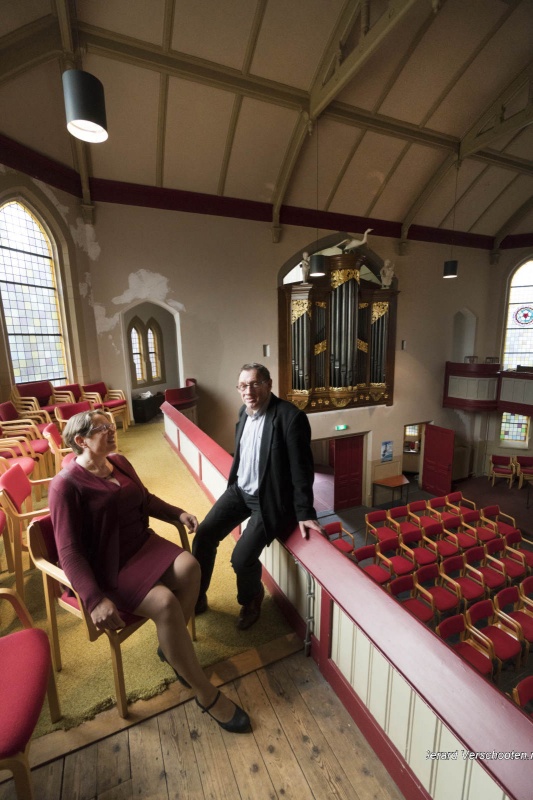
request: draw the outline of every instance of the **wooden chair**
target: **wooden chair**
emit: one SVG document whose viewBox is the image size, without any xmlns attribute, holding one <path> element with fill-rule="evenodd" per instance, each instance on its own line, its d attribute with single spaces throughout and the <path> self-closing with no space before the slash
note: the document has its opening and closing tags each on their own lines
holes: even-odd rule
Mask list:
<svg viewBox="0 0 533 800">
<path fill-rule="evenodd" d="M 507 456 L 491 455 L 489 469 L 488 479 L 492 481 L 492 486 L 494 486 L 495 481 L 498 477 L 507 480 L 509 484 L 509 488 L 511 488 L 515 475 L 515 468 L 513 458 L 512 456 Z"/>
<path fill-rule="evenodd" d="M 454 649 L 457 654 L 467 662 L 482 675 L 492 678 L 494 674 L 494 668 L 490 649 L 486 644 L 474 640 L 468 630 L 463 613 L 444 618 L 436 629 L 436 633 L 450 646 Z"/>
<path fill-rule="evenodd" d="M 353 552 L 355 545 L 353 535 L 344 529 L 340 521 L 335 521 L 324 525 L 323 526 L 327 538 L 334 547 L 347 555 Z M 343 537 L 347 536 L 351 543 Z"/>
<path fill-rule="evenodd" d="M 518 479 L 518 488 L 521 489 L 523 485 L 524 481 L 529 482 L 533 482 L 533 457 L 529 456 L 515 456 L 515 463 L 516 475 Z"/>
<path fill-rule="evenodd" d="M 34 627 L 30 615 L 20 597 L 12 590 L 0 588 L 0 599 L 10 602 L 24 629 L 0 637 L 0 662 L 2 666 L 2 679 L 0 686 L 0 770 L 9 770 L 13 775 L 18 800 L 33 800 L 34 795 L 32 786 L 29 761 L 30 740 L 47 694 L 52 723 L 58 721 L 61 715 L 54 674 L 51 668 L 50 646 L 46 632 Z"/>
<path fill-rule="evenodd" d="M 55 408 L 55 417 L 60 430 L 61 432 L 63 430 L 67 423 L 71 418 L 79 413 L 81 413 L 94 410 L 93 405 L 89 400 L 79 401 L 80 402 L 62 404 L 62 405 Z"/>
<path fill-rule="evenodd" d="M 15 576 L 17 592 L 22 599 L 24 598 L 24 578 L 22 560 L 22 552 L 28 552 L 28 547 L 24 540 L 24 536 L 27 524 L 36 516 L 48 513 L 48 508 L 24 511 L 25 503 L 32 498 L 32 491 L 35 486 L 47 485 L 51 480 L 50 478 L 35 481 L 29 480 L 19 464 L 16 464 L 0 476 L 0 506 L 6 516 L 13 557 L 13 565 Z"/>
<path fill-rule="evenodd" d="M 55 423 L 49 423 L 44 429 L 43 434 L 49 443 L 50 449 L 54 458 L 55 474 L 62 470 L 64 464 L 76 457 L 75 453 L 71 449 L 70 447 L 63 447 L 61 435 Z"/>
<path fill-rule="evenodd" d="M 517 684 L 513 689 L 512 696 L 515 703 L 522 708 L 525 708 L 533 699 L 533 674 L 524 678 L 520 681 Z M 533 715 L 533 711 L 529 712 Z"/>
<path fill-rule="evenodd" d="M 83 622 L 88 640 L 92 642 L 105 634 L 109 643 L 113 671 L 118 714 L 123 718 L 128 717 L 128 709 L 121 649 L 121 644 L 148 620 L 142 617 L 120 612 L 126 624 L 121 630 L 98 630 L 94 624 L 90 615 L 64 572 L 58 565 L 58 557 L 51 518 L 47 515 L 31 522 L 28 534 L 30 552 L 35 565 L 42 573 L 46 607 L 50 633 L 54 669 L 60 671 L 62 667 L 56 609 L 56 604 L 78 618 Z M 181 546 L 190 551 L 188 539 L 184 526 L 178 522 L 174 523 L 180 535 Z M 194 641 L 195 635 L 194 617 L 189 624 L 189 630 Z"/>
<path fill-rule="evenodd" d="M 129 409 L 127 401 L 123 391 L 119 389 L 112 389 L 108 388 L 104 381 L 91 384 L 83 385 L 83 399 L 91 401 L 95 407 L 102 407 L 113 416 L 115 421 L 121 419 L 124 432 L 126 432 L 131 422 Z"/>
</svg>

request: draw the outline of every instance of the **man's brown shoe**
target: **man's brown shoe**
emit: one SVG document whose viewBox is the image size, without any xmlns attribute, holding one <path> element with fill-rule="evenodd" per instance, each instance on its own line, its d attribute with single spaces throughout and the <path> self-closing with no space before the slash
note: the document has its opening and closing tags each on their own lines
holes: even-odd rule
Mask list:
<svg viewBox="0 0 533 800">
<path fill-rule="evenodd" d="M 261 606 L 265 592 L 262 583 L 260 590 L 250 603 L 242 606 L 236 625 L 237 629 L 242 630 L 247 630 L 259 619 L 261 611 Z"/>
</svg>

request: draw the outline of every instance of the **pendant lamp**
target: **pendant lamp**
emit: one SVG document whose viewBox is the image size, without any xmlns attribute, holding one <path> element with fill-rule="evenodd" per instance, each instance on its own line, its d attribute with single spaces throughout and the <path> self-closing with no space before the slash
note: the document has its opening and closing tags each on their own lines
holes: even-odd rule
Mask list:
<svg viewBox="0 0 533 800">
<path fill-rule="evenodd" d="M 456 278 L 458 274 L 458 261 L 453 258 L 453 248 L 455 240 L 455 220 L 457 200 L 458 178 L 460 162 L 457 162 L 456 167 L 455 193 L 454 200 L 452 224 L 452 233 L 450 249 L 450 259 L 444 262 L 443 274 L 443 278 Z"/>
<path fill-rule="evenodd" d="M 105 104 L 104 89 L 102 83 L 93 75 L 82 70 L 73 69 L 64 71 L 62 76 L 67 128 L 71 134 L 77 138 L 90 143 L 98 143 L 106 141 L 108 137 Z"/>
<path fill-rule="evenodd" d="M 316 253 L 310 256 L 310 277 L 323 277 L 326 273 L 326 257 L 320 253 Z M 318 250 L 319 229 L 318 225 L 319 199 L 319 158 L 318 117 L 315 122 L 316 140 L 316 211 L 317 217 L 316 240 L 316 245 Z"/>
</svg>

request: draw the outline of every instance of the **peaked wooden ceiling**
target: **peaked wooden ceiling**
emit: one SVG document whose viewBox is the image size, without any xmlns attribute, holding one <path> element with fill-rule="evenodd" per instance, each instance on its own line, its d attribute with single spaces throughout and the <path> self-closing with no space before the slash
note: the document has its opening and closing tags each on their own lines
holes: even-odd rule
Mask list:
<svg viewBox="0 0 533 800">
<path fill-rule="evenodd" d="M 401 249 L 410 238 L 449 242 L 455 227 L 457 243 L 484 248 L 496 258 L 500 248 L 533 245 L 533 1 L 527 0 L 79 0 L 2 0 L 0 19 L 0 161 L 79 194 L 87 210 L 100 199 L 268 220 L 275 241 L 282 235 L 284 221 L 358 233 L 372 226 L 374 234 L 395 236 Z M 91 146 L 72 140 L 65 127 L 61 73 L 72 65 L 95 74 L 105 86 L 109 141 Z"/>
</svg>

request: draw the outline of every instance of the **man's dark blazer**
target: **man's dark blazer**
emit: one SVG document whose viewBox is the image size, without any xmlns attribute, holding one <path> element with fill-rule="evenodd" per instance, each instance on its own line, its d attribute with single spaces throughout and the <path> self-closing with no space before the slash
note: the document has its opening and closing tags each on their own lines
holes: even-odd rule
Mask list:
<svg viewBox="0 0 533 800">
<path fill-rule="evenodd" d="M 310 443 L 311 431 L 307 416 L 293 405 L 272 394 L 266 412 L 260 448 L 259 467 L 259 503 L 268 545 L 276 538 L 283 540 L 294 530 L 298 521 L 317 519 L 313 503 L 314 466 Z M 236 427 L 235 454 L 228 481 L 230 485 L 236 482 L 240 455 L 240 442 L 247 416 L 245 405 L 239 411 L 239 420 Z"/>
</svg>

